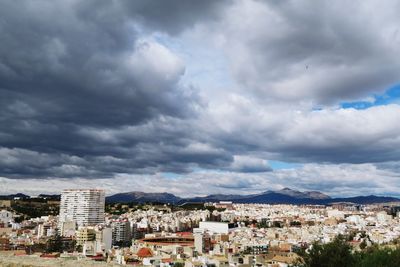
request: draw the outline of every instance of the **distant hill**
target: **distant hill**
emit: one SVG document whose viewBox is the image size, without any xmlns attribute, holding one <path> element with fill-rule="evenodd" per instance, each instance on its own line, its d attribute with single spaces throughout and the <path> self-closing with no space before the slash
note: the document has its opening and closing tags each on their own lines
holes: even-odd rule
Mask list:
<svg viewBox="0 0 400 267">
<path fill-rule="evenodd" d="M 30 196 L 22 193 L 18 193 L 16 194 L 4 195 L 0 195 L 0 200 L 12 200 L 16 198 L 23 199 L 29 199 L 40 198 L 50 200 L 60 200 L 61 196 L 60 194 L 40 194 L 37 196 Z"/>
<path fill-rule="evenodd" d="M 186 199 L 186 201 L 195 202 L 215 202 L 223 200 L 228 201 L 232 201 L 236 203 L 254 203 L 277 204 L 318 204 L 323 201 L 331 199 L 330 197 L 322 193 L 314 191 L 310 192 L 303 192 L 295 190 L 289 188 L 285 188 L 277 191 L 267 191 L 259 194 L 241 195 L 210 195 L 205 197 L 201 197 Z"/>
<path fill-rule="evenodd" d="M 134 202 L 139 203 L 149 202 L 172 203 L 177 203 L 179 202 L 183 199 L 181 198 L 169 193 L 147 193 L 135 191 L 133 192 L 120 193 L 110 196 L 106 197 L 106 202 L 109 203 L 117 203 L 115 202 L 124 203 Z"/>
<path fill-rule="evenodd" d="M 216 194 L 203 197 L 181 198 L 169 193 L 155 193 L 133 192 L 121 193 L 110 196 L 106 198 L 106 202 L 110 203 L 117 202 L 125 203 L 130 202 L 144 203 L 145 202 L 178 203 L 192 202 L 196 203 L 227 201 L 231 201 L 235 203 L 252 203 L 275 204 L 303 204 L 326 205 L 338 202 L 348 202 L 358 204 L 368 204 L 400 201 L 400 199 L 392 197 L 386 197 L 370 195 L 371 196 L 360 196 L 345 198 L 332 198 L 327 195 L 317 191 L 307 191 L 303 192 L 287 188 L 276 191 L 267 191 L 259 194 L 241 195 L 232 195 Z"/>
<path fill-rule="evenodd" d="M 26 199 L 31 197 L 29 196 L 21 193 L 17 193 L 17 194 L 4 195 L 0 195 L 0 199 L 3 200 L 13 200 L 15 198 Z"/>
<path fill-rule="evenodd" d="M 392 202 L 396 202 L 400 201 L 400 199 L 399 198 L 380 196 L 370 195 L 368 196 L 360 196 L 345 198 L 336 198 L 332 199 L 331 203 L 338 202 L 348 202 L 360 204 L 366 204 L 381 203 Z"/>
<path fill-rule="evenodd" d="M 295 190 L 293 190 L 289 188 L 283 188 L 282 190 L 276 191 L 268 191 L 264 193 L 276 193 L 285 195 L 293 197 L 299 199 L 308 199 L 306 198 L 313 199 L 330 199 L 331 197 L 327 195 L 317 191 L 307 191 L 303 192 Z"/>
<path fill-rule="evenodd" d="M 307 192 L 303 192 L 309 197 L 315 199 L 331 199 L 331 197 L 327 195 L 317 191 L 305 191 Z"/>
<path fill-rule="evenodd" d="M 333 203 L 344 202 L 358 204 L 367 204 L 393 202 L 400 202 L 400 198 L 370 195 L 368 196 L 359 196 L 344 198 L 332 198 L 327 195 L 317 191 L 307 191 L 303 192 L 287 188 L 275 191 L 266 191 L 258 194 L 240 195 L 230 194 L 232 195 L 218 194 L 209 195 L 204 197 L 182 198 L 166 192 L 162 193 L 148 193 L 136 191 L 116 194 L 106 197 L 106 202 L 109 203 L 152 203 L 165 203 L 180 204 L 188 202 L 193 203 L 215 202 L 224 201 L 231 201 L 235 203 L 251 203 L 274 204 L 303 204 L 328 205 Z M 23 199 L 28 199 L 30 196 L 20 193 L 14 194 L 0 196 L 0 199 L 9 199 L 11 200 L 17 197 Z M 51 195 L 42 194 L 38 197 L 49 199 L 59 200 L 61 195 Z"/>
</svg>

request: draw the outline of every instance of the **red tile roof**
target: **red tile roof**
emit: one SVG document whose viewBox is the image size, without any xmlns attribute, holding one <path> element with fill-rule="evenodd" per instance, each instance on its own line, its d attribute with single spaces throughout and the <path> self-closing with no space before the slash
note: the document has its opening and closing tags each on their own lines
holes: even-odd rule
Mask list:
<svg viewBox="0 0 400 267">
<path fill-rule="evenodd" d="M 142 248 L 137 252 L 137 256 L 141 258 L 152 257 L 153 255 L 153 251 L 152 253 L 151 249 L 147 248 Z"/>
</svg>

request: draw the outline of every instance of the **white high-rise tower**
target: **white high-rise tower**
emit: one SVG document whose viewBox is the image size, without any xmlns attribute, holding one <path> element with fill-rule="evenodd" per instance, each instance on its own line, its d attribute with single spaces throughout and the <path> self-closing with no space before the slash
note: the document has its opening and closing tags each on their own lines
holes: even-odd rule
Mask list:
<svg viewBox="0 0 400 267">
<path fill-rule="evenodd" d="M 105 190 L 91 189 L 69 189 L 63 191 L 61 195 L 60 211 L 59 218 L 59 222 L 60 226 L 67 222 L 75 222 L 77 226 L 91 225 L 95 225 L 104 222 L 105 194 Z"/>
</svg>

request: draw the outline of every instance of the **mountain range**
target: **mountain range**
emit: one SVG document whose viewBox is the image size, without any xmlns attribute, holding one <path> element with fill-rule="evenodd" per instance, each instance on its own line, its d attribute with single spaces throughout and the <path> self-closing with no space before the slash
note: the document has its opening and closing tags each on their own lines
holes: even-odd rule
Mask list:
<svg viewBox="0 0 400 267">
<path fill-rule="evenodd" d="M 287 188 L 276 191 L 267 191 L 258 194 L 240 195 L 234 195 L 216 194 L 203 197 L 181 198 L 170 193 L 158 193 L 130 192 L 115 194 L 106 198 L 106 202 L 110 203 L 114 203 L 118 202 L 123 203 L 134 202 L 141 203 L 150 202 L 169 203 L 180 204 L 190 202 L 194 202 L 198 203 L 205 202 L 231 201 L 235 203 L 253 203 L 276 204 L 305 204 L 326 205 L 338 202 L 348 202 L 358 204 L 366 204 L 392 202 L 396 202 L 400 201 L 399 198 L 379 196 L 372 195 L 366 196 L 360 196 L 344 198 L 332 198 L 327 195 L 317 191 L 307 191 L 303 192 Z"/>
<path fill-rule="evenodd" d="M 323 193 L 316 191 L 306 191 L 302 192 L 288 188 L 284 188 L 276 191 L 267 191 L 257 194 L 241 195 L 229 194 L 214 194 L 202 197 L 182 198 L 170 193 L 148 193 L 136 191 L 115 194 L 106 197 L 106 203 L 128 203 L 132 202 L 139 203 L 171 203 L 175 204 L 192 203 L 216 202 L 223 201 L 231 201 L 235 203 L 252 203 L 275 204 L 303 204 L 328 205 L 333 203 L 344 202 L 359 204 L 367 204 L 393 202 L 400 202 L 400 198 L 370 195 L 368 196 L 359 196 L 343 198 L 333 198 Z M 13 199 L 17 197 L 21 199 L 26 199 L 31 197 L 21 193 L 17 194 L 7 195 L 0 196 L 0 199 Z M 48 195 L 42 194 L 37 197 L 58 200 L 60 199 L 60 195 Z"/>
<path fill-rule="evenodd" d="M 120 193 L 110 196 L 106 197 L 106 202 L 111 203 L 117 203 L 115 202 L 124 203 L 135 202 L 140 203 L 149 202 L 172 203 L 178 203 L 183 200 L 181 198 L 169 193 L 147 193 L 136 191 L 132 192 Z"/>
</svg>

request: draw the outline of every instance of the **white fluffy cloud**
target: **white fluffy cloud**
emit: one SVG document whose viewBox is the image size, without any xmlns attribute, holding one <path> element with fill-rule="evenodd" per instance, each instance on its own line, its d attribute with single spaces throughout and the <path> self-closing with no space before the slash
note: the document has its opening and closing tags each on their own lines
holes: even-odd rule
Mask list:
<svg viewBox="0 0 400 267">
<path fill-rule="evenodd" d="M 372 164 L 342 164 L 336 165 L 306 164 L 302 167 L 295 169 L 284 169 L 271 172 L 242 173 L 226 171 L 199 171 L 177 177 L 166 177 L 161 174 L 147 175 L 136 175 L 120 174 L 113 178 L 101 179 L 85 179 L 81 178 L 71 179 L 60 178 L 44 179 L 26 179 L 22 180 L 16 179 L 0 178 L 1 187 L 0 194 L 23 192 L 34 195 L 42 193 L 57 193 L 66 188 L 96 187 L 105 189 L 108 195 L 121 192 L 135 191 L 156 192 L 170 192 L 182 197 L 203 196 L 210 194 L 250 194 L 270 190 L 278 190 L 288 186 L 300 190 L 318 190 L 335 197 L 362 195 L 370 194 L 400 196 L 398 182 L 400 178 L 398 173 L 390 170 L 379 168 Z"/>
<path fill-rule="evenodd" d="M 204 125 L 210 122 L 215 126 L 211 131 L 213 136 L 220 136 L 217 140 L 222 145 L 241 152 L 254 151 L 270 159 L 276 159 L 290 161 L 313 162 L 350 163 L 362 163 L 398 160 L 400 156 L 397 148 L 400 144 L 400 127 L 397 122 L 400 115 L 400 105 L 393 105 L 377 106 L 363 110 L 336 108 L 317 110 L 312 110 L 298 106 L 293 109 L 288 104 L 266 106 L 252 102 L 243 96 L 232 95 L 214 109 L 212 107 L 204 120 Z"/>
<path fill-rule="evenodd" d="M 126 59 L 127 69 L 132 72 L 136 79 L 140 81 L 140 86 L 148 93 L 157 94 L 159 90 L 167 90 L 166 86 L 176 84 L 184 73 L 185 67 L 184 62 L 176 55 L 162 45 L 153 41 L 139 40 L 137 43 L 133 54 L 129 55 Z"/>
</svg>

